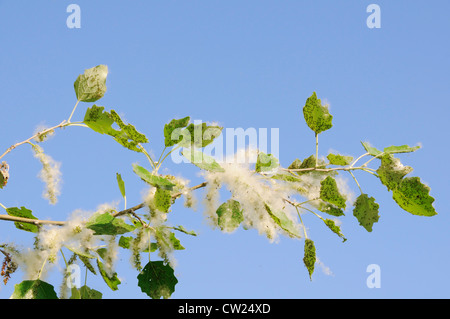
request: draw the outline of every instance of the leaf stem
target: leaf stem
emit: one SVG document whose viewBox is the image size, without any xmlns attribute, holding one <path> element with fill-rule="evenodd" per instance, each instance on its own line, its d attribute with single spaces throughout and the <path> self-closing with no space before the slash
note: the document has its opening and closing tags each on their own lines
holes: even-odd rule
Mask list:
<svg viewBox="0 0 450 319">
<path fill-rule="evenodd" d="M 160 155 L 160 157 L 159 157 L 157 162 L 156 162 L 158 166 L 159 166 L 159 165 L 161 161 L 161 159 L 164 153 L 167 148 L 167 147 L 166 145 Z"/>
<path fill-rule="evenodd" d="M 295 205 L 301 206 L 302 204 L 306 204 L 306 203 L 320 199 L 320 197 L 318 197 L 308 200 L 305 201 L 297 204 Z"/>
<path fill-rule="evenodd" d="M 67 269 L 68 265 L 68 264 L 66 259 L 62 250 L 62 248 L 60 248 L 60 252 L 62 256 L 66 266 Z"/>
<path fill-rule="evenodd" d="M 313 214 L 317 217 L 322 220 L 324 220 L 322 216 L 318 215 L 317 213 L 312 210 L 302 206 L 298 206 L 298 207 L 307 211 L 308 211 Z"/>
<path fill-rule="evenodd" d="M 375 156 L 374 156 L 362 165 L 364 167 L 368 165 L 368 163 L 369 163 L 376 158 L 380 158 L 379 157 L 384 155 L 386 153 L 382 152 L 381 153 Z"/>
<path fill-rule="evenodd" d="M 179 144 L 178 145 L 172 148 L 172 150 L 171 150 L 163 157 L 161 161 L 158 161 L 158 165 L 156 169 L 156 171 L 160 168 L 165 159 L 174 151 L 181 147 Z"/>
<path fill-rule="evenodd" d="M 142 150 L 142 151 L 149 161 L 155 171 L 156 168 L 156 164 L 155 163 L 144 147 L 139 143 L 139 144 L 136 145 Z"/>
<path fill-rule="evenodd" d="M 88 285 L 87 284 L 88 269 L 87 265 L 86 267 L 85 265 L 86 270 L 85 268 L 85 277 L 84 286 Z"/>
<path fill-rule="evenodd" d="M 80 100 L 77 100 L 77 101 L 67 121 L 69 124 L 70 122 L 70 121 L 76 109 L 78 104 L 79 104 Z"/>
<path fill-rule="evenodd" d="M 365 156 L 369 155 L 368 151 L 367 153 L 365 153 L 358 157 L 350 166 L 351 167 L 353 167 L 359 160 Z"/>
<path fill-rule="evenodd" d="M 315 165 L 316 169 L 318 166 L 318 133 L 315 133 L 316 147 Z"/>
<path fill-rule="evenodd" d="M 1 155 L 0 154 L 0 159 L 17 147 L 24 144 L 28 143 L 32 144 L 30 141 L 39 136 L 45 134 L 58 128 L 62 128 L 68 126 L 79 126 L 88 127 L 81 123 L 70 123 L 65 120 L 59 124 L 52 127 L 46 129 L 37 133 L 25 140 L 21 142 L 19 142 L 11 146 Z"/>
<path fill-rule="evenodd" d="M 305 239 L 307 239 L 308 238 L 305 227 L 303 222 L 299 211 L 297 206 L 295 206 L 298 216 L 302 225 L 302 226 L 304 233 Z"/>
<path fill-rule="evenodd" d="M 38 274 L 37 280 L 38 279 L 40 279 L 42 273 L 45 265 L 48 259 L 48 257 L 46 257 Z"/>
<path fill-rule="evenodd" d="M 354 175 L 351 171 L 348 171 L 351 175 L 356 183 L 361 193 L 362 195 L 363 193 L 363 192 L 361 188 L 359 183 Z"/>
</svg>

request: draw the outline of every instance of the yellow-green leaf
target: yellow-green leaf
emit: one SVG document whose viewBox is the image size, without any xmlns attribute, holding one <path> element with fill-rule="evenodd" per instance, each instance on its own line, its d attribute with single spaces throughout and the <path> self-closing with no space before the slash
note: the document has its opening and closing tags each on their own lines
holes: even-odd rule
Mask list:
<svg viewBox="0 0 450 319">
<path fill-rule="evenodd" d="M 310 239 L 306 238 L 305 240 L 304 251 L 304 256 L 303 261 L 307 269 L 309 274 L 310 280 L 312 280 L 312 275 L 314 271 L 316 259 L 316 251 L 314 242 Z"/>
<path fill-rule="evenodd" d="M 373 224 L 379 220 L 378 210 L 379 206 L 375 201 L 374 197 L 370 197 L 366 194 L 361 194 L 357 199 L 354 205 L 353 215 L 356 217 L 360 225 L 364 227 L 368 232 L 372 231 Z"/>
<path fill-rule="evenodd" d="M 307 99 L 304 107 L 303 108 L 303 114 L 306 122 L 309 127 L 317 134 L 329 129 L 332 127 L 332 122 L 333 116 L 329 112 L 328 107 L 322 105 L 321 100 L 317 98 L 316 92 L 313 92 L 312 96 Z"/>
<path fill-rule="evenodd" d="M 433 206 L 434 198 L 429 195 L 430 188 L 426 185 L 422 184 L 419 177 L 410 177 L 408 178 L 404 178 L 396 189 L 393 190 L 393 198 L 401 208 L 414 215 L 427 216 L 433 216 L 437 214 Z"/>
<path fill-rule="evenodd" d="M 173 186 L 177 186 L 171 182 L 167 179 L 163 177 L 156 175 L 151 174 L 149 171 L 142 167 L 136 164 L 132 164 L 133 170 L 142 180 L 155 187 L 160 187 L 158 188 L 169 190 L 173 190 Z"/>
<path fill-rule="evenodd" d="M 201 169 L 213 172 L 224 172 L 225 170 L 221 167 L 219 163 L 217 163 L 213 157 L 204 154 L 203 152 L 193 149 L 186 148 L 181 152 L 183 156 L 189 160 L 193 164 Z"/>
<path fill-rule="evenodd" d="M 324 179 L 321 183 L 320 194 L 320 198 L 325 201 L 338 207 L 339 208 L 345 209 L 346 205 L 346 200 L 340 193 L 336 183 L 335 179 L 329 176 L 328 177 Z"/>
<path fill-rule="evenodd" d="M 36 217 L 32 215 L 32 211 L 22 206 L 20 209 L 16 207 L 7 208 L 6 210 L 8 215 L 18 217 L 33 219 L 37 219 Z M 38 226 L 33 224 L 20 222 L 14 222 L 16 228 L 26 231 L 31 232 L 37 233 L 39 228 L 38 227 Z"/>
<path fill-rule="evenodd" d="M 176 134 L 176 136 L 172 136 L 174 132 L 179 133 L 180 133 L 181 129 L 185 127 L 189 124 L 190 118 L 188 115 L 187 117 L 180 119 L 175 119 L 171 120 L 168 124 L 165 124 L 164 129 L 165 146 L 168 147 L 172 146 L 181 142 L 183 138 L 183 134 Z M 176 132 L 177 129 L 180 132 Z"/>
<path fill-rule="evenodd" d="M 84 102 L 94 102 L 103 97 L 106 91 L 106 80 L 108 72 L 108 69 L 106 65 L 98 65 L 98 66 L 85 70 L 84 73 L 79 75 L 74 83 L 74 87 L 77 99 L 78 100 Z"/>
<path fill-rule="evenodd" d="M 404 176 L 413 171 L 411 167 L 402 165 L 399 159 L 395 158 L 392 154 L 386 154 L 381 157 L 381 163 L 380 167 L 376 171 L 383 185 L 385 185 L 389 190 L 393 190 L 398 187 Z"/>
<path fill-rule="evenodd" d="M 228 201 L 220 205 L 216 212 L 218 219 L 218 224 L 222 231 L 231 232 L 235 230 L 240 224 L 244 219 L 243 215 L 243 211 L 239 202 L 230 198 Z"/>
<path fill-rule="evenodd" d="M 353 161 L 353 157 L 349 156 L 345 156 L 337 154 L 333 154 L 332 153 L 328 154 L 327 158 L 329 161 L 331 165 L 338 165 L 343 166 L 348 165 Z"/>
</svg>

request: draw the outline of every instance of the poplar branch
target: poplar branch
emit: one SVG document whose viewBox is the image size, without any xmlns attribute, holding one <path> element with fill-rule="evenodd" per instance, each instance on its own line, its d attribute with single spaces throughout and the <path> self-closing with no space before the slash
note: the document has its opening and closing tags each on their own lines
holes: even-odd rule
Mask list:
<svg viewBox="0 0 450 319">
<path fill-rule="evenodd" d="M 26 143 L 28 143 L 35 138 L 45 134 L 54 130 L 58 128 L 62 128 L 66 126 L 80 126 L 80 124 L 76 123 L 70 123 L 65 120 L 64 120 L 59 124 L 54 126 L 38 132 L 32 136 L 25 140 L 17 143 L 11 146 L 1 155 L 0 154 L 0 159 L 17 147 Z"/>
<path fill-rule="evenodd" d="M 39 225 L 47 224 L 52 225 L 63 226 L 67 224 L 67 222 L 63 221 L 43 220 L 27 218 L 0 214 L 0 220 L 10 221 L 17 222 Z M 122 215 L 131 214 L 147 205 L 144 202 L 137 205 L 127 209 L 112 214 L 113 217 L 117 217 Z M 207 184 L 207 182 L 204 182 L 190 188 L 191 191 L 205 187 Z M 183 192 L 179 192 L 172 195 L 172 198 L 175 199 L 181 196 Z"/>
</svg>

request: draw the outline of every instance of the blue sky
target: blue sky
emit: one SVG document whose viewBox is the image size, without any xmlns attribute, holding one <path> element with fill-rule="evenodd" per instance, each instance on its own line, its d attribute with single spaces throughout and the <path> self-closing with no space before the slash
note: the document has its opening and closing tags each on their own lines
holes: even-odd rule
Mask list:
<svg viewBox="0 0 450 319">
<path fill-rule="evenodd" d="M 325 156 L 330 149 L 357 156 L 364 153 L 360 141 L 367 140 L 380 148 L 391 145 L 423 145 L 419 151 L 399 156 L 403 164 L 414 167 L 413 174 L 430 186 L 438 215 L 430 218 L 414 216 L 400 209 L 386 190 L 374 177 L 357 174 L 361 185 L 380 204 L 380 219 L 370 234 L 360 226 L 349 210 L 342 219 L 342 230 L 348 239 L 344 244 L 313 216 L 305 216 L 304 220 L 316 245 L 318 257 L 334 274 L 326 275 L 317 267 L 311 282 L 303 263 L 303 241 L 281 237 L 279 243 L 271 243 L 254 231 L 239 230 L 233 234 L 224 234 L 207 226 L 203 219 L 201 205 L 196 213 L 179 203 L 173 207 L 173 220 L 200 234 L 196 237 L 178 235 L 186 250 L 176 253 L 178 284 L 172 298 L 448 298 L 450 256 L 448 173 L 445 169 L 449 153 L 445 143 L 449 112 L 450 64 L 448 1 L 375 1 L 76 1 L 81 9 L 81 29 L 69 29 L 66 24 L 68 1 L 0 1 L 0 107 L 2 118 L 0 146 L 2 154 L 10 145 L 30 137 L 37 125 L 56 125 L 68 117 L 76 100 L 72 83 L 83 70 L 100 64 L 108 64 L 107 94 L 95 104 L 115 110 L 149 138 L 148 148 L 157 156 L 163 149 L 163 125 L 172 119 L 187 116 L 205 121 L 215 121 L 227 128 L 280 128 L 280 163 L 286 167 L 296 158 L 303 159 L 315 152 L 314 135 L 305 124 L 301 109 L 313 91 L 329 102 L 334 127 L 320 135 L 320 153 Z M 57 205 L 51 207 L 41 196 L 43 184 L 36 176 L 41 167 L 27 145 L 18 148 L 5 157 L 10 166 L 11 182 L 1 191 L 0 202 L 8 207 L 25 206 L 41 218 L 63 220 L 75 209 L 93 210 L 98 204 L 121 200 L 114 174 L 119 171 L 125 180 L 129 205 L 140 203 L 145 186 L 132 172 L 131 163 L 145 164 L 144 156 L 124 149 L 109 138 L 79 126 L 60 131 L 43 146 L 46 152 L 62 164 L 63 188 Z M 100 280 L 88 276 L 88 285 L 103 292 L 105 298 L 147 298 L 136 284 L 137 272 L 129 267 L 129 255 L 123 250 L 116 271 L 123 280 L 117 292 L 113 292 Z M 0 242 L 14 241 L 30 245 L 31 235 L 15 229 L 12 223 L 2 222 L 0 226 Z M 188 164 L 178 165 L 167 161 L 166 172 L 187 177 L 193 186 L 202 180 L 196 167 Z M 366 7 L 373 2 L 381 7 L 381 29 L 368 29 Z M 381 288 L 368 289 L 366 267 L 377 263 L 381 270 Z M 22 276 L 18 272 L 8 285 L 0 287 L 0 298 L 8 298 Z M 73 120 L 82 120 L 89 103 L 80 103 Z M 48 278 L 58 288 L 61 277 Z M 349 183 L 356 193 L 357 187 L 350 178 Z"/>
</svg>

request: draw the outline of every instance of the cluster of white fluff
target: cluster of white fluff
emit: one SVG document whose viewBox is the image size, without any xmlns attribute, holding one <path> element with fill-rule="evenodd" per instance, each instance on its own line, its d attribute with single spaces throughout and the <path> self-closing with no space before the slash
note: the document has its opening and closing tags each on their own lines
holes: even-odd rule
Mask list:
<svg viewBox="0 0 450 319">
<path fill-rule="evenodd" d="M 41 124 L 37 126 L 34 132 L 35 137 L 34 140 L 36 142 L 42 142 L 48 139 L 54 135 L 54 130 L 50 130 L 45 133 L 42 132 L 45 132 L 48 128 L 48 127 L 42 124 Z"/>
<path fill-rule="evenodd" d="M 225 172 L 212 172 L 206 171 L 202 174 L 208 183 L 206 190 L 205 203 L 205 213 L 207 217 L 213 225 L 217 225 L 217 216 L 216 212 L 221 203 L 220 201 L 219 190 L 222 185 L 226 187 L 231 193 L 231 198 L 239 202 L 243 211 L 243 226 L 247 228 L 255 228 L 259 234 L 264 234 L 271 240 L 275 240 L 280 233 L 280 229 L 266 210 L 265 205 L 269 206 L 272 211 L 283 211 L 299 229 L 302 226 L 297 223 L 297 218 L 295 218 L 296 211 L 283 200 L 290 197 L 294 192 L 291 188 L 283 186 L 256 173 L 252 170 L 251 163 L 238 163 L 232 159 L 228 159 L 221 165 Z M 252 149 L 245 149 L 233 154 L 233 157 L 242 158 L 253 158 L 258 150 Z"/>
<path fill-rule="evenodd" d="M 61 192 L 61 173 L 60 169 L 61 163 L 57 162 L 50 156 L 44 153 L 43 149 L 37 145 L 33 145 L 34 155 L 41 163 L 43 167 L 37 176 L 46 184 L 46 188 L 43 193 L 43 197 L 47 199 L 52 204 L 56 204 L 57 200 L 57 196 L 59 196 Z"/>
<path fill-rule="evenodd" d="M 27 249 L 15 255 L 15 261 L 25 273 L 25 279 L 36 279 L 39 275 L 42 279 L 49 269 L 48 264 L 56 265 L 61 257 L 60 250 L 64 247 L 70 248 L 74 251 L 85 252 L 96 256 L 95 251 L 102 247 L 107 248 L 107 253 L 103 258 L 106 273 L 110 275 L 114 274 L 114 266 L 118 256 L 118 247 L 116 241 L 112 240 L 112 236 L 94 236 L 94 232 L 84 226 L 85 222 L 92 216 L 92 212 L 88 212 L 80 210 L 75 210 L 63 226 L 49 225 L 42 226 L 37 235 L 38 249 Z M 107 203 L 99 206 L 96 211 L 101 213 L 109 211 L 115 208 Z"/>
<path fill-rule="evenodd" d="M 203 171 L 202 174 L 208 183 L 205 190 L 204 207 L 205 216 L 211 225 L 216 226 L 218 217 L 216 212 L 221 203 L 219 193 L 220 187 L 225 186 L 231 194 L 231 198 L 239 202 L 243 211 L 244 220 L 243 227 L 254 228 L 261 234 L 265 235 L 272 240 L 276 239 L 280 233 L 280 228 L 274 221 L 265 208 L 265 203 L 274 211 L 283 211 L 300 231 L 303 226 L 298 222 L 297 211 L 284 200 L 289 199 L 300 193 L 306 200 L 315 200 L 320 198 L 321 183 L 327 175 L 314 173 L 305 174 L 297 176 L 298 182 L 284 182 L 268 178 L 263 175 L 255 173 L 251 164 L 255 162 L 249 161 L 245 163 L 235 161 L 234 158 L 256 158 L 258 150 L 249 148 L 244 150 L 239 150 L 228 159 L 220 164 L 225 172 L 217 172 Z M 340 193 L 347 199 L 347 207 L 352 206 L 355 199 L 355 195 L 348 185 L 345 178 L 338 176 L 334 176 Z M 270 174 L 288 174 L 280 169 Z"/>
<path fill-rule="evenodd" d="M 138 235 L 132 244 L 134 253 L 134 255 L 130 257 L 135 260 L 137 254 L 147 249 L 149 249 L 152 242 L 158 244 L 158 256 L 162 258 L 169 263 L 173 269 L 176 265 L 176 260 L 174 256 L 174 250 L 173 243 L 169 240 L 170 234 L 170 229 L 167 224 L 167 213 L 159 211 L 154 204 L 154 199 L 156 188 L 154 187 L 150 187 L 143 196 L 143 201 L 148 209 L 149 211 L 149 221 L 146 228 L 138 230 Z M 184 190 L 188 184 L 188 180 L 183 180 L 179 186 Z M 176 181 L 180 183 L 180 180 Z"/>
<path fill-rule="evenodd" d="M 184 199 L 184 206 L 191 209 L 196 210 L 197 206 L 197 199 L 194 194 L 194 192 L 190 189 L 189 185 L 190 181 L 184 178 L 180 177 L 176 177 L 175 180 L 176 184 L 181 188 L 181 193 Z"/>
</svg>

